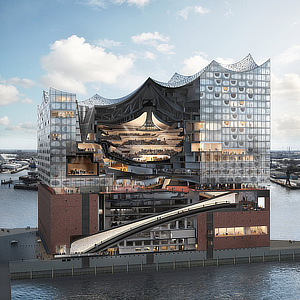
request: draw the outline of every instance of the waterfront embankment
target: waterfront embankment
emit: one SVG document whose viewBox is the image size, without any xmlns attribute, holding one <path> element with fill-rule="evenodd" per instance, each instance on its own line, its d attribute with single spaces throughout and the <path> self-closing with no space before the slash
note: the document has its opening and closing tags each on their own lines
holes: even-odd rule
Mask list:
<svg viewBox="0 0 300 300">
<path fill-rule="evenodd" d="M 286 179 L 278 179 L 270 177 L 270 181 L 287 188 L 292 189 L 300 189 L 300 180 L 290 180 L 290 184 L 286 184 Z"/>
<path fill-rule="evenodd" d="M 9 270 L 11 279 L 20 279 L 51 278 L 64 276 L 94 275 L 108 273 L 112 274 L 116 273 L 143 272 L 153 270 L 159 271 L 165 269 L 171 269 L 201 267 L 218 267 L 224 265 L 234 265 L 260 263 L 266 263 L 286 261 L 300 261 L 300 241 L 292 241 L 274 240 L 270 242 L 270 247 L 256 248 L 233 249 L 214 251 L 214 257 L 207 260 L 205 251 L 162 252 L 107 256 L 103 255 L 79 256 L 62 256 L 61 258 L 53 259 L 42 250 L 42 246 L 36 230 L 25 229 L 10 230 L 10 233 L 5 232 L 0 235 L 0 245 L 4 244 L 9 245 L 6 254 L 9 250 Z"/>
</svg>

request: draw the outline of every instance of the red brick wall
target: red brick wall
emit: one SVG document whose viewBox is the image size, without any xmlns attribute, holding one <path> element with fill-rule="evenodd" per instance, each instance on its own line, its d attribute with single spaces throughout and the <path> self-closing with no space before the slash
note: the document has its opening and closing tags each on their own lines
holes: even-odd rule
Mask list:
<svg viewBox="0 0 300 300">
<path fill-rule="evenodd" d="M 38 187 L 38 229 L 41 233 L 50 251 L 51 241 L 51 213 L 50 215 L 51 207 L 51 194 L 47 188 L 41 184 L 39 184 Z"/>
<path fill-rule="evenodd" d="M 78 236 L 82 235 L 82 194 L 51 194 L 49 190 L 40 184 L 38 194 L 38 224 L 39 230 L 42 234 L 51 253 L 56 253 L 56 245 L 65 245 L 69 249 L 72 236 Z M 98 232 L 98 194 L 90 194 L 89 197 L 90 221 L 89 225 L 90 229 L 90 235 Z"/>
<path fill-rule="evenodd" d="M 90 234 L 93 234 L 98 232 L 98 194 L 90 194 L 89 202 L 90 204 L 90 221 L 89 225 L 90 229 Z"/>
<path fill-rule="evenodd" d="M 55 253 L 56 249 L 56 245 L 66 245 L 68 249 L 70 246 L 70 237 L 75 235 L 82 235 L 82 194 L 60 194 L 58 195 L 53 195 L 51 200 L 51 225 L 52 229 L 51 234 L 51 253 Z"/>
<path fill-rule="evenodd" d="M 222 249 L 242 248 L 257 247 L 270 247 L 270 212 L 266 210 L 259 210 L 257 211 L 250 211 L 228 212 L 217 212 L 213 214 L 213 228 L 236 227 L 264 226 L 268 226 L 268 233 L 261 235 L 253 235 L 217 237 L 214 237 L 213 242 L 215 250 Z"/>
<path fill-rule="evenodd" d="M 198 214 L 198 229 L 197 227 L 198 235 L 198 241 L 197 239 L 198 246 L 198 250 L 202 250 L 206 251 L 207 247 L 207 214 L 205 213 L 200 213 L 202 214 Z"/>
</svg>

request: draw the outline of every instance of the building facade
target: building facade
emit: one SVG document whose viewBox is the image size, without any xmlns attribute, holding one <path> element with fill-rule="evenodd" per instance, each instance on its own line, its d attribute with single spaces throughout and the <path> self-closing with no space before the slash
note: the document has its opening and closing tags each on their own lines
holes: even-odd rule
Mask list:
<svg viewBox="0 0 300 300">
<path fill-rule="evenodd" d="M 258 67 L 250 54 L 240 62 L 230 65 L 223 65 L 213 61 L 205 68 L 193 76 L 183 76 L 176 73 L 168 82 L 164 83 L 148 78 L 144 84 L 128 96 L 118 99 L 107 99 L 96 95 L 84 101 L 76 102 L 76 95 L 51 89 L 43 94 L 43 101 L 38 110 L 38 160 L 39 176 L 42 181 L 39 192 L 39 228 L 43 236 L 52 236 L 46 242 L 52 253 L 67 251 L 73 239 L 115 226 L 121 226 L 138 218 L 201 201 L 201 197 L 191 196 L 190 191 L 219 190 L 229 190 L 253 191 L 251 209 L 242 196 L 240 210 L 243 215 L 245 209 L 257 212 L 260 186 L 268 180 L 270 163 L 270 60 Z M 128 240 L 117 248 L 130 251 L 139 247 L 164 250 L 202 249 L 200 245 L 204 240 L 198 222 L 208 225 L 208 221 L 200 218 L 211 218 L 204 214 L 171 224 L 165 224 L 164 230 L 157 230 L 141 233 L 151 240 L 150 245 L 144 245 L 141 239 L 135 244 Z M 224 228 L 238 228 L 235 232 L 251 233 L 251 227 L 257 226 L 256 231 L 269 238 L 269 216 L 264 222 L 256 220 L 256 224 L 244 225 L 240 223 L 232 227 L 218 227 L 210 228 L 213 241 L 207 240 L 208 234 L 206 229 L 206 251 L 209 243 L 216 248 L 225 247 L 220 241 Z M 172 226 L 182 234 L 177 240 L 185 240 L 187 245 L 172 244 L 169 232 Z M 64 227 L 63 231 L 54 233 L 53 228 L 59 224 Z M 155 199 L 144 192 L 155 188 Z M 265 200 L 262 211 L 269 211 L 268 200 Z M 221 217 L 213 213 L 214 221 Z M 166 190 L 169 197 L 163 197 Z M 165 246 L 158 240 L 164 240 Z"/>
</svg>

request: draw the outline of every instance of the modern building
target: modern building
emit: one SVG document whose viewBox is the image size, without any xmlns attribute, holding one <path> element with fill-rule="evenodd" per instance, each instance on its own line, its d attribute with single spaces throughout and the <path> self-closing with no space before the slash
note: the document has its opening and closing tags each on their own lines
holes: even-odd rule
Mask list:
<svg viewBox="0 0 300 300">
<path fill-rule="evenodd" d="M 97 95 L 78 103 L 75 95 L 50 88 L 49 92 L 44 92 L 42 103 L 38 110 L 38 162 L 39 176 L 42 181 L 39 188 L 39 229 L 51 253 L 68 253 L 72 241 L 116 226 L 121 226 L 139 219 L 196 203 L 217 196 L 211 191 L 217 191 L 218 195 L 233 192 L 237 194 L 238 204 L 235 209 L 193 215 L 158 226 L 131 236 L 111 247 L 111 252 L 127 253 L 137 251 L 160 251 L 203 250 L 211 256 L 214 249 L 221 249 L 269 246 L 269 192 L 260 187 L 269 180 L 270 154 L 270 60 L 258 67 L 250 54 L 239 62 L 227 66 L 213 61 L 205 68 L 193 76 L 185 76 L 175 73 L 168 82 L 164 83 L 148 78 L 143 85 L 127 96 L 119 99 L 107 99 Z"/>
</svg>

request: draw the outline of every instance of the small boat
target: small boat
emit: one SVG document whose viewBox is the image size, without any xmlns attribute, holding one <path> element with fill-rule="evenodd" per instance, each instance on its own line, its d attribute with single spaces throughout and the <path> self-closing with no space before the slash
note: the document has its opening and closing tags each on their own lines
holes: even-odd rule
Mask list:
<svg viewBox="0 0 300 300">
<path fill-rule="evenodd" d="M 12 184 L 13 182 L 13 180 L 11 179 L 9 180 L 1 180 L 1 184 Z"/>
</svg>

